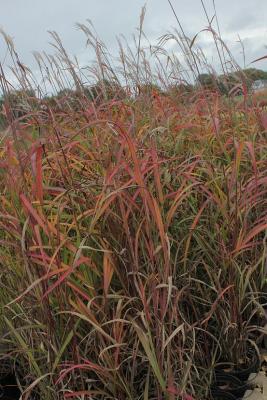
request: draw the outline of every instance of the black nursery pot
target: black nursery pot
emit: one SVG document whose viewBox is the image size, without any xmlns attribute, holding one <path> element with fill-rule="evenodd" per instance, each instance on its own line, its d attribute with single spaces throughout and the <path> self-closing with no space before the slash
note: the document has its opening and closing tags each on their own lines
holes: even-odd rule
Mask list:
<svg viewBox="0 0 267 400">
<path fill-rule="evenodd" d="M 247 355 L 248 359 L 247 363 L 242 365 L 243 364 L 236 365 L 236 366 L 230 363 L 222 363 L 218 364 L 215 368 L 215 376 L 223 374 L 235 377 L 244 382 L 248 380 L 250 374 L 253 373 L 258 372 L 260 367 L 260 361 L 257 353 L 255 349 L 251 348 L 249 350 Z"/>
<path fill-rule="evenodd" d="M 14 374 L 10 373 L 3 377 L 0 377 L 0 399 L 7 400 L 17 400 L 20 398 L 20 394 L 21 394 L 19 389 L 17 386 L 16 379 Z"/>
<path fill-rule="evenodd" d="M 225 390 L 215 389 L 211 389 L 211 394 L 213 399 L 216 400 L 236 400 L 236 397 L 233 395 L 229 393 L 224 391 Z"/>
<path fill-rule="evenodd" d="M 225 393 L 229 394 L 234 397 L 234 399 L 242 398 L 245 392 L 249 387 L 250 386 L 246 383 L 240 380 L 236 377 L 229 374 L 223 373 L 215 375 L 215 381 L 214 379 L 213 387 L 215 390 L 219 390 L 224 392 Z M 217 400 L 217 397 L 215 397 L 216 399 Z"/>
<path fill-rule="evenodd" d="M 242 364 L 235 365 L 231 363 L 223 362 L 216 365 L 214 372 L 214 377 L 211 388 L 211 394 L 214 400 L 242 399 L 246 391 L 246 390 L 250 388 L 250 382 L 248 382 L 249 375 L 252 373 L 258 372 L 260 367 L 260 362 L 258 354 L 256 350 L 252 347 L 247 351 L 246 363 Z"/>
</svg>

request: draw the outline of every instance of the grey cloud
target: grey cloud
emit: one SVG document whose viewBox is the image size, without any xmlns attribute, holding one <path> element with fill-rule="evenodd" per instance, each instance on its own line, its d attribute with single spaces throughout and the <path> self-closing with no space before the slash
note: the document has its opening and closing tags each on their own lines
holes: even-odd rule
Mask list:
<svg viewBox="0 0 267 400">
<path fill-rule="evenodd" d="M 50 39 L 47 30 L 56 30 L 60 35 L 67 50 L 72 54 L 78 54 L 85 60 L 90 58 L 90 54 L 85 48 L 85 36 L 75 28 L 75 22 L 83 23 L 88 19 L 92 20 L 97 31 L 112 54 L 116 51 L 116 37 L 122 32 L 129 41 L 139 23 L 139 17 L 141 8 L 146 0 L 46 0 L 46 2 L 39 0 L 1 0 L 0 26 L 10 35 L 14 38 L 15 44 L 22 60 L 31 67 L 34 65 L 32 51 L 41 51 L 54 52 L 49 43 Z M 233 41 L 233 49 L 239 32 L 243 39 L 249 36 L 250 30 L 264 26 L 267 18 L 267 3 L 263 0 L 216 0 L 216 6 L 217 14 L 219 19 L 222 36 Z M 147 0 L 147 11 L 144 26 L 144 30 L 148 38 L 154 42 L 160 36 L 178 26 L 168 4 L 167 0 Z M 199 0 L 171 0 L 186 33 L 192 38 L 196 33 L 207 26 L 207 20 Z M 259 35 L 246 42 L 247 59 L 253 59 L 254 55 L 265 51 L 264 46 L 264 34 L 259 29 Z M 206 8 L 210 18 L 214 15 L 213 0 L 205 0 Z M 0 39 L 0 61 L 2 61 L 5 53 L 5 46 L 2 39 Z M 204 48 L 208 46 L 207 41 L 203 40 Z"/>
</svg>

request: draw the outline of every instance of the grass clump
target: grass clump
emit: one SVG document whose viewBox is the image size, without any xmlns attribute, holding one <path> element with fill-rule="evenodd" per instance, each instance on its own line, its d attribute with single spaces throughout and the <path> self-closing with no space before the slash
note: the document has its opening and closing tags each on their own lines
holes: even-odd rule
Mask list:
<svg viewBox="0 0 267 400">
<path fill-rule="evenodd" d="M 50 400 L 66 398 L 124 399 L 209 399 L 214 365 L 223 358 L 237 364 L 251 346 L 256 348 L 264 310 L 264 291 L 266 287 L 266 216 L 267 168 L 266 116 L 264 110 L 245 96 L 238 102 L 213 90 L 183 85 L 163 89 L 163 76 L 158 72 L 159 87 L 154 83 L 155 79 L 138 44 L 138 58 L 134 59 L 121 47 L 121 63 L 125 85 L 119 85 L 119 80 L 100 45 L 88 29 L 81 26 L 97 50 L 98 64 L 92 72 L 97 78 L 91 91 L 83 82 L 74 62 L 68 58 L 57 35 L 53 33 L 59 52 L 57 59 L 48 58 L 55 68 L 64 60 L 69 69 L 69 82 L 74 82 L 75 89 L 63 91 L 60 73 L 45 77 L 62 92 L 52 98 L 28 95 L 29 109 L 15 115 L 7 82 L 2 77 L 2 86 L 6 94 L 4 112 L 8 127 L 1 142 L 0 161 L 1 165 L 0 264 L 1 281 L 0 302 L 1 356 L 14 363 L 25 399 L 35 394 Z M 20 70 L 20 81 L 26 97 L 33 78 L 26 70 Z M 45 56 L 37 55 L 41 72 Z"/>
</svg>

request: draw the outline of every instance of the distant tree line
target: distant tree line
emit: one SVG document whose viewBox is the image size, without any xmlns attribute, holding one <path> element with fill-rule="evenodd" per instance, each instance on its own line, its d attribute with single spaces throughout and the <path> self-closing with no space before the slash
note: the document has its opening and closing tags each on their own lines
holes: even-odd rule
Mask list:
<svg viewBox="0 0 267 400">
<path fill-rule="evenodd" d="M 195 85 L 184 82 L 178 84 L 170 85 L 165 91 L 156 84 L 148 83 L 139 84 L 136 91 L 136 96 L 150 96 L 154 94 L 169 95 L 173 97 L 177 97 L 193 91 L 195 87 L 200 86 L 210 90 L 214 90 L 224 95 L 230 94 L 237 87 L 237 91 L 234 93 L 242 92 L 242 87 L 246 87 L 249 92 L 253 84 L 257 80 L 267 80 L 267 71 L 254 68 L 250 68 L 222 75 L 217 75 L 210 73 L 202 73 L 197 77 Z M 116 81 L 101 80 L 92 85 L 84 86 L 80 91 L 67 88 L 60 90 L 55 94 L 50 96 L 46 96 L 42 99 L 47 106 L 63 108 L 68 107 L 74 110 L 80 109 L 82 98 L 93 101 L 97 104 L 101 104 L 112 99 L 119 100 L 126 98 L 127 94 L 124 88 Z M 33 108 L 38 108 L 40 104 L 33 90 L 13 90 L 5 96 L 0 96 L 0 129 L 5 126 L 5 118 L 3 105 L 7 104 L 12 113 L 15 118 L 24 118 Z"/>
<path fill-rule="evenodd" d="M 105 80 L 89 86 L 85 86 L 79 91 L 68 88 L 60 89 L 57 93 L 38 99 L 34 91 L 32 90 L 13 90 L 5 95 L 0 96 L 0 129 L 6 125 L 5 116 L 6 110 L 9 109 L 12 114 L 12 117 L 17 118 L 24 118 L 34 109 L 38 110 L 42 104 L 52 108 L 64 109 L 68 108 L 73 110 L 77 110 L 81 108 L 81 102 L 83 98 L 87 100 L 94 101 L 97 105 L 112 99 L 121 99 L 126 97 L 126 93 L 122 86 L 118 83 Z"/>
<path fill-rule="evenodd" d="M 197 83 L 206 89 L 215 90 L 223 94 L 229 94 L 233 89 L 237 87 L 237 93 L 239 85 L 242 92 L 242 86 L 245 87 L 249 91 L 251 90 L 253 83 L 257 80 L 267 80 L 267 72 L 259 69 L 253 68 L 249 68 L 229 73 L 228 74 L 218 75 L 207 73 L 200 74 L 197 78 Z"/>
</svg>

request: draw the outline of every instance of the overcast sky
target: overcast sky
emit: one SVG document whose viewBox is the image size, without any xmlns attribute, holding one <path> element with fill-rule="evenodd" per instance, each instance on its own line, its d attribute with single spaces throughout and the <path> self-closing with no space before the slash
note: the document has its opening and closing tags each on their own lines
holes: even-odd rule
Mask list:
<svg viewBox="0 0 267 400">
<path fill-rule="evenodd" d="M 154 43 L 158 37 L 178 26 L 167 0 L 109 0 L 0 0 L 0 27 L 14 39 L 15 45 L 22 61 L 34 70 L 35 66 L 32 51 L 43 51 L 52 52 L 49 40 L 48 30 L 56 30 L 61 37 L 65 46 L 71 54 L 75 54 L 86 60 L 88 50 L 85 49 L 85 38 L 82 33 L 75 28 L 75 22 L 85 22 L 87 18 L 92 21 L 99 35 L 106 44 L 111 52 L 116 52 L 116 36 L 123 33 L 129 40 L 138 27 L 140 11 L 143 5 L 147 2 L 147 10 L 144 26 L 144 30 L 148 38 Z M 267 55 L 267 0 L 216 0 L 216 5 L 222 36 L 232 51 L 238 62 L 242 63 L 241 50 L 240 44 L 237 43 L 239 34 L 245 49 L 247 65 L 255 58 Z M 171 0 L 186 33 L 191 37 L 199 31 L 207 26 L 207 21 L 200 0 Z M 208 35 L 201 34 L 197 40 L 208 54 L 211 47 Z M 204 0 L 209 16 L 213 16 L 213 0 Z M 0 38 L 0 62 L 3 62 L 6 47 L 4 41 Z M 253 65 L 267 70 L 267 60 Z"/>
</svg>

